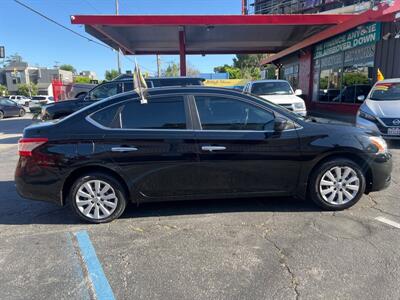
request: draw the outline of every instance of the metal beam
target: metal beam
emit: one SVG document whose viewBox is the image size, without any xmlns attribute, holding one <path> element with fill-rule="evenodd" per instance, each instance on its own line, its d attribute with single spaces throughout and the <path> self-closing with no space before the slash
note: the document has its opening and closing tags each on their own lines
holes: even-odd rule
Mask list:
<svg viewBox="0 0 400 300">
<path fill-rule="evenodd" d="M 186 76 L 186 47 L 185 32 L 184 28 L 180 28 L 179 33 L 179 42 L 180 68 L 180 75 L 182 76 Z"/>
</svg>

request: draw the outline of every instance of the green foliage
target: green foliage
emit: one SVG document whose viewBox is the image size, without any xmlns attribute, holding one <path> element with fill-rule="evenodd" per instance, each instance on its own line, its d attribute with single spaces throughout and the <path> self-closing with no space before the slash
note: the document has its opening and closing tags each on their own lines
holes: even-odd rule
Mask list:
<svg viewBox="0 0 400 300">
<path fill-rule="evenodd" d="M 18 87 L 17 94 L 26 96 L 28 97 L 37 95 L 38 89 L 36 85 L 32 84 L 19 84 Z"/>
<path fill-rule="evenodd" d="M 5 60 L 5 64 L 8 65 L 15 62 L 19 63 L 22 62 L 23 58 L 17 53 L 12 54 L 14 55 L 7 56 Z"/>
<path fill-rule="evenodd" d="M 82 76 L 75 76 L 74 78 L 74 82 L 77 83 L 90 83 L 91 81 L 92 80 L 88 77 Z"/>
<path fill-rule="evenodd" d="M 69 71 L 73 73 L 76 73 L 76 69 L 70 64 L 64 64 L 60 66 L 59 69 L 62 70 Z"/>
<path fill-rule="evenodd" d="M 248 79 L 252 80 L 256 79 L 260 79 L 260 61 L 267 56 L 264 54 L 238 54 L 233 60 L 232 66 L 227 65 L 221 66 L 214 68 L 214 72 L 225 72 L 229 74 L 229 79 Z"/>
<path fill-rule="evenodd" d="M 180 75 L 180 66 L 178 63 L 172 62 L 166 68 L 162 70 L 162 76 L 167 77 L 179 77 Z M 195 76 L 199 74 L 201 72 L 194 67 L 188 63 L 187 66 L 186 70 L 187 76 Z"/>
<path fill-rule="evenodd" d="M 8 94 L 8 90 L 6 86 L 0 84 L 0 97 L 3 96 L 9 95 Z"/>
<path fill-rule="evenodd" d="M 343 82 L 345 86 L 349 86 L 357 84 L 366 84 L 370 83 L 367 75 L 366 74 L 354 72 L 355 73 L 345 73 L 343 78 Z"/>
<path fill-rule="evenodd" d="M 115 78 L 120 75 L 118 71 L 114 69 L 110 70 L 107 70 L 105 73 L 105 79 L 109 81 L 114 79 Z"/>
<path fill-rule="evenodd" d="M 233 67 L 226 64 L 223 66 L 215 67 L 214 70 L 214 72 L 221 73 L 228 73 L 229 77 L 229 79 L 241 79 L 241 70 L 238 68 Z"/>
</svg>

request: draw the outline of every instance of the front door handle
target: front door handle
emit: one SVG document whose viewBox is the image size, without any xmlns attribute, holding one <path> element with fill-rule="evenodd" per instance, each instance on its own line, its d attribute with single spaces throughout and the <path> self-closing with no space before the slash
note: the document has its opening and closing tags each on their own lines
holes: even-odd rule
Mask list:
<svg viewBox="0 0 400 300">
<path fill-rule="evenodd" d="M 129 152 L 138 151 L 138 148 L 134 147 L 114 147 L 110 149 L 113 151 L 111 152 Z"/>
<path fill-rule="evenodd" d="M 224 146 L 216 146 L 206 145 L 208 146 L 203 146 L 200 148 L 204 151 L 211 151 L 209 152 L 216 151 L 222 151 L 226 150 L 226 147 Z"/>
</svg>

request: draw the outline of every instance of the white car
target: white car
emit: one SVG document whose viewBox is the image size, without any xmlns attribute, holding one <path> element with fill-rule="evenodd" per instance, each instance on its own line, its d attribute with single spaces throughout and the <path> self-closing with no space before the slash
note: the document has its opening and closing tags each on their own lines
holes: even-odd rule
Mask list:
<svg viewBox="0 0 400 300">
<path fill-rule="evenodd" d="M 356 125 L 359 127 L 367 128 L 380 133 L 385 139 L 400 139 L 400 78 L 395 79 L 390 79 L 379 81 L 375 84 L 367 96 L 359 95 L 357 101 L 364 101 L 357 112 Z"/>
<path fill-rule="evenodd" d="M 31 99 L 25 96 L 21 95 L 12 95 L 8 97 L 10 98 L 9 99 L 15 102 L 20 105 L 28 106 L 30 101 L 31 101 Z"/>
<path fill-rule="evenodd" d="M 39 95 L 37 96 L 33 96 L 31 101 L 29 103 L 29 108 L 31 112 L 34 112 L 41 111 L 42 106 L 45 106 L 43 105 L 54 103 L 54 98 L 51 96 L 43 95 Z"/>
<path fill-rule="evenodd" d="M 255 81 L 251 81 L 244 87 L 243 91 L 254 94 L 273 103 L 280 105 L 302 116 L 306 116 L 307 112 L 304 100 L 299 97 L 302 93 L 302 90 L 298 89 L 294 91 L 288 81 L 282 80 L 259 80 Z"/>
</svg>

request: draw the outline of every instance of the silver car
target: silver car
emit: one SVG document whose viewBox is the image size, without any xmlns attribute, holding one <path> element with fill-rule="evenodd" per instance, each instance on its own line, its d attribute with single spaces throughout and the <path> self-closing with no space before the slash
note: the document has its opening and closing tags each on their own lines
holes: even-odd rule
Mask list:
<svg viewBox="0 0 400 300">
<path fill-rule="evenodd" d="M 400 139 L 400 78 L 395 79 L 389 79 L 380 81 L 376 83 L 365 100 L 365 96 L 359 96 L 357 100 L 365 102 L 360 107 L 357 116 L 356 122 L 357 126 L 371 129 L 378 132 L 386 139 Z"/>
</svg>

